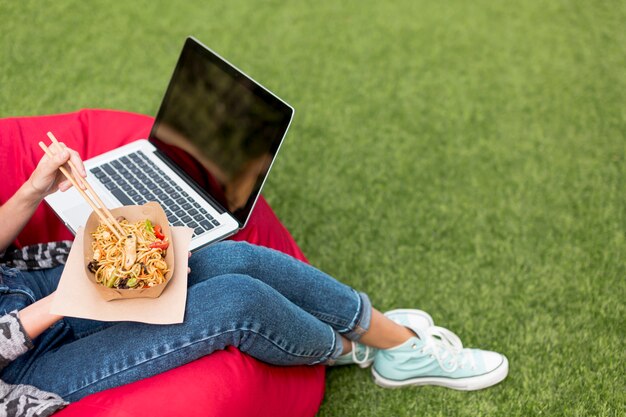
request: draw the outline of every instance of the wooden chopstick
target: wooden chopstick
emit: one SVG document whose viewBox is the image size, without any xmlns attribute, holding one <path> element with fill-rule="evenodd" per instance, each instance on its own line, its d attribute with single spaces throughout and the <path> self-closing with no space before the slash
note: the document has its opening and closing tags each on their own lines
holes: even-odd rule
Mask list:
<svg viewBox="0 0 626 417">
<path fill-rule="evenodd" d="M 80 193 L 87 202 L 93 209 L 101 220 L 103 222 L 107 225 L 120 241 L 124 233 L 120 234 L 115 227 L 116 225 L 121 231 L 121 227 L 114 218 L 114 225 L 101 211 L 86 193 L 79 185 L 76 180 L 71 174 L 64 166 L 60 166 L 59 169 L 64 175 Z M 46 154 L 50 157 L 54 157 L 54 153 L 50 150 L 48 148 L 43 142 L 39 142 L 39 145 Z"/>
<path fill-rule="evenodd" d="M 96 201 L 104 214 L 110 221 L 114 226 L 118 228 L 118 232 L 123 235 L 126 234 L 115 218 L 102 201 L 86 179 L 84 179 L 80 176 L 76 176 L 80 183 L 83 184 L 93 197 Z M 60 144 L 52 132 L 48 132 L 47 135 L 51 140 L 54 143 L 61 147 L 65 147 L 64 145 Z M 74 172 L 79 172 L 75 165 L 73 164 L 71 160 L 68 160 L 69 165 Z"/>
</svg>

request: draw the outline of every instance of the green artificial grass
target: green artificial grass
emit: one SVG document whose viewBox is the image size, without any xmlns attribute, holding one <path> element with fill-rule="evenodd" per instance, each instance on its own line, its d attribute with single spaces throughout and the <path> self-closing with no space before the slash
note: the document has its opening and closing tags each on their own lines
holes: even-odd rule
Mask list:
<svg viewBox="0 0 626 417">
<path fill-rule="evenodd" d="M 330 369 L 320 416 L 617 416 L 626 414 L 625 228 L 626 74 L 626 3 L 617 1 L 460 1 L 434 2 L 422 0 L 382 1 L 253 2 L 63 1 L 0 1 L 0 117 L 70 112 L 84 107 L 113 108 L 154 115 L 185 37 L 191 33 L 296 107 L 296 117 L 263 193 L 314 264 L 368 294 L 378 308 L 417 307 L 429 311 L 437 323 L 458 333 L 467 346 L 485 347 L 508 355 L 511 374 L 500 386 L 470 394 L 432 387 L 385 390 L 374 386 L 367 371 L 355 367 Z"/>
</svg>

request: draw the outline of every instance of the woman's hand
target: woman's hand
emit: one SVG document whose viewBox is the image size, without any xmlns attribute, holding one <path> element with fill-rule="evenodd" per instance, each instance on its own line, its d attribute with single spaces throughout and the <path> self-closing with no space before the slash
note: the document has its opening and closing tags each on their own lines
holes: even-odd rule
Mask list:
<svg viewBox="0 0 626 417">
<path fill-rule="evenodd" d="M 71 172 L 74 177 L 85 177 L 86 173 L 82 162 L 77 152 L 68 148 L 63 143 L 50 145 L 49 149 L 54 153 L 54 157 L 43 156 L 31 176 L 7 202 L 0 206 L 0 254 L 4 251 L 15 239 L 34 213 L 44 197 L 58 190 L 65 191 L 70 188 L 71 184 L 58 169 L 62 165 L 71 160 L 79 172 Z"/>
<path fill-rule="evenodd" d="M 63 316 L 50 313 L 50 310 L 55 292 L 54 292 L 49 295 L 36 301 L 19 311 L 19 318 L 24 330 L 32 340 L 34 339 L 42 333 L 54 323 L 63 318 Z"/>
<path fill-rule="evenodd" d="M 57 144 L 53 143 L 49 148 L 55 154 L 52 158 L 44 154 L 39 162 L 35 170 L 27 182 L 35 193 L 41 199 L 58 190 L 65 191 L 71 187 L 72 185 L 59 170 L 59 167 L 71 160 L 79 172 L 72 171 L 72 175 L 77 176 L 86 177 L 86 172 L 82 161 L 79 155 L 76 151 L 69 148 L 62 143 Z"/>
</svg>

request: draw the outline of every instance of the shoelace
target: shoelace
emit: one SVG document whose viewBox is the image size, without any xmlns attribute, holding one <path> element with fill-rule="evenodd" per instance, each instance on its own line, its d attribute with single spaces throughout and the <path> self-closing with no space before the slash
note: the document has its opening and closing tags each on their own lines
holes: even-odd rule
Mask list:
<svg viewBox="0 0 626 417">
<path fill-rule="evenodd" d="M 420 350 L 424 353 L 429 354 L 436 359 L 443 370 L 451 373 L 460 368 L 463 369 L 467 363 L 473 370 L 476 366 L 474 358 L 470 351 L 464 350 L 462 343 L 459 337 L 448 329 L 436 326 L 432 326 L 422 331 L 420 336 L 424 335 L 424 347 Z"/>
<path fill-rule="evenodd" d="M 370 355 L 371 348 L 370 347 L 366 345 L 362 345 L 352 341 L 352 349 L 351 351 L 353 362 L 360 365 L 366 363 Z M 362 359 L 357 358 L 357 346 L 359 346 L 363 348 L 364 354 Z"/>
</svg>

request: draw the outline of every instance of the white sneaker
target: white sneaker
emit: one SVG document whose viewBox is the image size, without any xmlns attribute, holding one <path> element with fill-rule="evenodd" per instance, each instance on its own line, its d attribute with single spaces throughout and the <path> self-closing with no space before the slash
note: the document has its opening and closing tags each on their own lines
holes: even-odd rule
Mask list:
<svg viewBox="0 0 626 417">
<path fill-rule="evenodd" d="M 404 343 L 394 348 L 379 350 L 376 354 L 372 373 L 376 384 L 388 388 L 394 388 L 410 385 L 436 385 L 458 390 L 478 390 L 494 385 L 505 379 L 508 373 L 508 361 L 505 356 L 495 352 L 463 348 L 461 341 L 455 334 L 444 328 L 433 326 L 426 329 L 411 328 L 419 336 L 411 338 Z"/>
<path fill-rule="evenodd" d="M 352 348 L 351 352 L 345 354 L 338 357 L 335 361 L 331 366 L 335 366 L 356 364 L 362 368 L 367 368 L 373 363 L 374 359 L 377 349 L 362 344 L 357 342 L 352 341 Z"/>
<path fill-rule="evenodd" d="M 430 315 L 423 311 L 415 309 L 397 309 L 384 313 L 384 315 L 394 321 L 406 327 L 426 328 L 434 324 Z M 352 352 L 339 356 L 331 366 L 336 366 L 356 364 L 362 368 L 367 368 L 373 363 L 377 349 L 352 341 Z"/>
<path fill-rule="evenodd" d="M 390 319 L 399 324 L 411 329 L 424 329 L 434 325 L 434 321 L 430 315 L 424 311 L 416 309 L 395 309 L 384 313 L 385 316 Z"/>
</svg>

